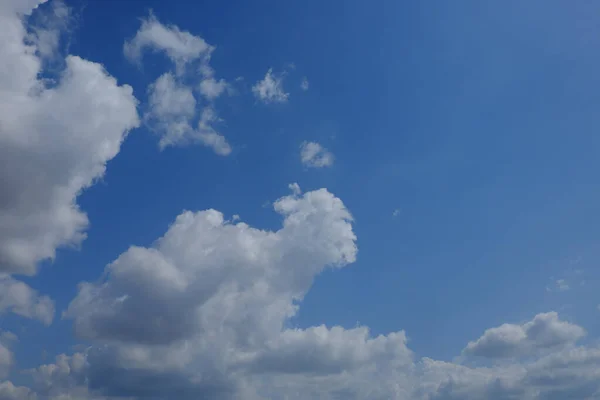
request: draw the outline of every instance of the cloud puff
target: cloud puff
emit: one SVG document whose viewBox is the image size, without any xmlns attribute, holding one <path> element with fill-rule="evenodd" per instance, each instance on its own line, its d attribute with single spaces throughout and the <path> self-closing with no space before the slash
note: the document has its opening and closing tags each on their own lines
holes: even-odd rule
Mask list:
<svg viewBox="0 0 600 400">
<path fill-rule="evenodd" d="M 182 72 L 185 65 L 193 61 L 203 58 L 209 58 L 214 47 L 210 45 L 201 37 L 195 36 L 188 32 L 182 31 L 176 26 L 166 26 L 159 22 L 154 15 L 150 15 L 149 17 L 143 20 L 140 28 L 132 39 L 125 42 L 124 47 L 124 54 L 131 61 L 137 63 L 141 62 L 142 56 L 144 51 L 164 52 L 176 64 L 178 72 Z"/>
<path fill-rule="evenodd" d="M 274 74 L 272 68 L 270 68 L 263 79 L 259 81 L 252 87 L 252 91 L 257 99 L 265 103 L 283 103 L 287 101 L 289 97 L 289 93 L 286 93 L 283 87 L 283 75 L 278 75 Z"/>
<path fill-rule="evenodd" d="M 341 266 L 354 261 L 356 254 L 355 237 L 350 223 L 351 217 L 340 200 L 323 189 L 305 194 L 282 197 L 274 204 L 275 210 L 285 217 L 283 228 L 275 232 L 255 229 L 242 222 L 229 223 L 219 211 L 186 212 L 180 215 L 162 238 L 151 248 L 132 247 L 107 267 L 108 280 L 101 284 L 82 283 L 78 294 L 69 307 L 66 316 L 74 318 L 77 333 L 84 338 L 114 340 L 134 343 L 169 344 L 198 335 L 205 338 L 218 333 L 232 345 L 248 346 L 255 342 L 262 343 L 280 332 L 286 319 L 296 313 L 295 301 L 301 300 L 312 283 L 314 276 L 328 266 Z"/>
<path fill-rule="evenodd" d="M 231 153 L 231 147 L 224 136 L 217 132 L 214 126 L 218 119 L 213 102 L 229 88 L 229 84 L 223 79 L 215 79 L 214 70 L 210 65 L 210 59 L 215 47 L 207 44 L 205 40 L 188 32 L 182 31 L 177 26 L 164 26 L 155 16 L 151 15 L 144 20 L 135 37 L 125 43 L 124 48 L 125 55 L 132 61 L 141 62 L 144 51 L 164 52 L 175 65 L 175 72 L 166 72 L 148 87 L 148 109 L 145 118 L 150 127 L 161 136 L 159 143 L 161 149 L 171 146 L 180 146 L 192 143 L 198 143 L 211 148 L 217 154 L 225 156 Z M 206 103 L 199 113 L 199 101 L 193 91 L 198 91 Z M 186 82 L 198 80 L 198 84 L 189 84 Z M 197 129 L 193 126 L 198 114 Z"/>
<path fill-rule="evenodd" d="M 340 268 L 355 261 L 357 253 L 351 215 L 340 200 L 324 189 L 301 194 L 298 185 L 290 185 L 294 193 L 276 201 L 273 208 L 284 217 L 282 228 L 274 232 L 253 228 L 242 222 L 229 221 L 218 211 L 185 212 L 177 217 L 164 236 L 151 248 L 132 247 L 106 268 L 104 281 L 80 284 L 78 295 L 69 306 L 65 317 L 74 319 L 75 330 L 80 337 L 111 345 L 95 347 L 84 354 L 87 365 L 84 380 L 106 384 L 105 394 L 111 394 L 117 384 L 123 396 L 140 396 L 147 384 L 159 398 L 167 397 L 172 384 L 191 398 L 206 396 L 221 398 L 243 393 L 246 398 L 262 398 L 260 393 L 273 390 L 264 380 L 274 375 L 284 377 L 318 373 L 344 379 L 348 371 L 379 369 L 379 364 L 400 367 L 410 365 L 412 354 L 406 346 L 406 335 L 400 332 L 372 337 L 367 327 L 348 328 L 319 326 L 305 329 L 288 328 L 287 324 L 317 275 L 326 268 Z M 115 375 L 121 376 L 119 383 L 112 380 Z"/>
<path fill-rule="evenodd" d="M 300 147 L 300 156 L 302 164 L 308 167 L 315 168 L 329 167 L 329 166 L 333 165 L 334 159 L 333 154 L 316 142 L 303 142 Z"/>
<path fill-rule="evenodd" d="M 0 400 L 36 400 L 37 398 L 36 394 L 32 392 L 29 388 L 16 386 L 9 381 L 0 382 Z"/>
<path fill-rule="evenodd" d="M 482 337 L 473 342 L 469 343 L 465 349 L 465 353 L 484 357 L 511 357 L 554 347 L 558 347 L 573 343 L 585 335 L 585 330 L 579 326 L 559 320 L 557 312 L 537 314 L 532 320 L 521 325 L 509 324 L 504 324 L 498 327 L 486 330 Z"/>
<path fill-rule="evenodd" d="M 34 274 L 38 261 L 54 258 L 57 247 L 78 245 L 85 236 L 88 220 L 76 203 L 77 196 L 104 174 L 107 161 L 115 157 L 127 132 L 138 125 L 136 102 L 130 86 L 121 86 L 99 65 L 74 56 L 67 56 L 64 69 L 55 81 L 41 80 L 43 69 L 40 54 L 47 52 L 37 47 L 39 42 L 27 40 L 29 36 L 19 13 L 29 13 L 39 2 L 7 1 L 0 7 L 0 24 L 3 33 L 0 39 L 0 57 L 3 61 L 3 67 L 0 71 L 0 178 L 0 272 Z"/>
<path fill-rule="evenodd" d="M 55 363 L 32 370 L 40 395 L 78 393 L 81 400 L 101 396 L 120 396 L 137 399 L 170 399 L 176 393 L 178 398 L 249 399 L 280 398 L 439 400 L 444 399 L 518 399 L 585 398 L 600 390 L 600 351 L 595 347 L 576 347 L 575 342 L 585 334 L 582 327 L 560 320 L 555 312 L 540 314 L 522 325 L 508 325 L 523 334 L 496 334 L 495 327 L 467 346 L 463 354 L 465 365 L 414 357 L 403 331 L 375 336 L 364 325 L 353 328 L 318 326 L 301 329 L 290 326 L 290 320 L 317 275 L 326 268 L 340 268 L 356 260 L 357 250 L 351 215 L 340 200 L 324 189 L 302 193 L 298 184 L 291 184 L 292 194 L 276 201 L 273 208 L 284 217 L 281 229 L 274 231 L 260 230 L 233 219 L 228 220 L 218 211 L 183 212 L 151 248 L 133 246 L 108 265 L 101 281 L 81 284 L 64 317 L 73 318 L 77 335 L 96 344 L 81 353 L 60 356 Z M 472 356 L 490 356 L 490 366 L 480 367 Z M 510 362 L 495 359 L 511 357 Z"/>
<path fill-rule="evenodd" d="M 6 312 L 11 312 L 29 318 L 34 318 L 48 325 L 52 322 L 54 314 L 54 303 L 48 296 L 39 296 L 36 291 L 24 283 L 8 276 L 0 274 L 0 315 Z"/>
<path fill-rule="evenodd" d="M 200 83 L 199 90 L 202 95 L 209 100 L 213 100 L 217 98 L 222 94 L 229 88 L 229 84 L 223 79 L 217 80 L 215 78 L 209 77 L 210 78 L 203 79 Z"/>
</svg>

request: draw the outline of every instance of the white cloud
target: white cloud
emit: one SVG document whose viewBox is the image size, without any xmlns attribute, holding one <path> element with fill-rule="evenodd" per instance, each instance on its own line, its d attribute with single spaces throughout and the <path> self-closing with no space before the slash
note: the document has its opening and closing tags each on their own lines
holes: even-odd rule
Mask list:
<svg viewBox="0 0 600 400">
<path fill-rule="evenodd" d="M 213 109 L 206 106 L 203 110 L 198 126 L 198 130 L 197 132 L 198 138 L 206 147 L 211 147 L 216 154 L 225 156 L 231 153 L 232 149 L 225 137 L 217 132 L 213 127 L 214 122 L 218 119 Z"/>
<path fill-rule="evenodd" d="M 71 11 L 62 0 L 53 0 L 43 12 L 35 12 L 36 22 L 31 28 L 31 34 L 27 36 L 27 40 L 35 44 L 37 52 L 42 59 L 54 60 L 58 55 L 60 40 L 62 33 L 67 30 L 72 18 Z"/>
<path fill-rule="evenodd" d="M 148 102 L 149 110 L 145 117 L 154 129 L 161 134 L 159 145 L 162 148 L 172 145 L 186 143 L 192 135 L 193 131 L 190 122 L 196 111 L 196 102 L 191 89 L 176 82 L 172 74 L 166 73 L 161 76 L 152 84 L 148 88 Z"/>
<path fill-rule="evenodd" d="M 36 291 L 24 283 L 16 280 L 6 275 L 0 274 L 0 315 L 6 312 L 11 312 L 29 318 L 34 318 L 48 325 L 52 322 L 54 314 L 54 303 L 48 296 L 39 296 Z"/>
<path fill-rule="evenodd" d="M 288 187 L 292 192 L 293 194 L 297 196 L 301 194 L 302 192 L 302 191 L 298 183 L 291 183 L 293 184 L 289 184 Z"/>
<path fill-rule="evenodd" d="M 328 265 L 341 266 L 354 260 L 356 253 L 355 238 L 350 223 L 350 215 L 341 201 L 325 190 L 280 198 L 274 208 L 285 217 L 283 228 L 275 232 L 254 229 L 242 222 L 228 223 L 219 211 L 186 212 L 180 215 L 153 249 L 133 247 L 106 268 L 111 279 L 101 285 L 83 284 L 77 297 L 69 307 L 66 315 L 74 318 L 76 331 L 84 337 L 120 340 L 128 342 L 169 343 L 201 333 L 205 337 L 212 335 L 215 329 L 222 330 L 222 337 L 240 345 L 269 338 L 280 331 L 285 320 L 296 312 L 294 301 L 301 299 L 310 286 L 315 275 Z M 124 302 L 115 303 L 115 299 L 128 295 Z M 148 315 L 138 309 L 142 303 Z"/>
<path fill-rule="evenodd" d="M 223 79 L 217 80 L 213 78 L 207 78 L 202 80 L 200 84 L 199 89 L 201 93 L 205 98 L 209 100 L 213 100 L 219 97 L 228 87 L 227 82 Z"/>
<path fill-rule="evenodd" d="M 163 51 L 176 65 L 175 73 L 169 72 L 163 74 L 152 84 L 148 87 L 148 109 L 146 120 L 151 128 L 160 134 L 159 148 L 163 149 L 169 146 L 180 146 L 192 143 L 198 143 L 211 148 L 217 154 L 225 156 L 231 153 L 231 147 L 224 136 L 216 131 L 214 124 L 219 121 L 213 102 L 229 88 L 229 84 L 223 79 L 217 80 L 214 76 L 214 71 L 210 64 L 211 54 L 215 47 L 207 44 L 205 40 L 188 32 L 182 31 L 177 27 L 163 25 L 152 15 L 146 19 L 133 39 L 125 43 L 124 50 L 127 57 L 137 62 L 141 61 L 143 50 Z M 206 102 L 203 107 L 199 107 L 199 103 L 193 92 L 195 87 Z M 197 113 L 201 116 L 197 121 L 197 128 L 193 127 Z M 199 84 L 189 84 L 184 82 L 199 80 Z"/>
<path fill-rule="evenodd" d="M 309 88 L 309 82 L 307 78 L 305 77 L 304 77 L 301 82 L 300 86 L 303 91 L 307 91 Z"/>
<path fill-rule="evenodd" d="M 465 349 L 465 353 L 484 357 L 512 357 L 550 348 L 560 347 L 574 343 L 585 335 L 585 330 L 579 326 L 560 320 L 556 312 L 537 314 L 532 320 L 522 325 L 510 324 L 504 324 L 498 327 L 489 329 L 478 340 L 469 343 Z"/>
<path fill-rule="evenodd" d="M 29 388 L 16 386 L 9 381 L 0 382 L 0 400 L 36 400 L 37 397 Z M 67 398 L 63 399 L 67 400 Z"/>
<path fill-rule="evenodd" d="M 115 394 L 125 397 L 167 399 L 177 393 L 178 398 L 247 399 L 281 398 L 438 400 L 445 399 L 517 399 L 585 398 L 600 390 L 600 350 L 595 347 L 576 347 L 574 343 L 586 333 L 581 327 L 561 320 L 555 312 L 540 314 L 522 325 L 506 325 L 488 330 L 481 338 L 468 344 L 463 354 L 464 364 L 437 361 L 426 358 L 415 360 L 403 331 L 373 337 L 366 326 L 351 328 L 318 326 L 301 329 L 288 326 L 315 277 L 327 267 L 343 267 L 356 259 L 357 252 L 350 214 L 339 199 L 323 189 L 302 194 L 297 184 L 290 184 L 292 194 L 276 201 L 273 208 L 284 217 L 282 228 L 276 231 L 259 230 L 236 220 L 227 221 L 219 211 L 183 212 L 152 248 L 132 247 L 107 266 L 103 281 L 81 284 L 64 317 L 73 318 L 78 336 L 97 343 L 81 353 L 59 357 L 55 363 L 43 366 L 33 372 L 39 394 L 79 393 L 81 399 Z M 480 367 L 472 356 L 488 356 L 489 366 Z"/>
<path fill-rule="evenodd" d="M 265 103 L 283 103 L 287 101 L 289 97 L 289 93 L 286 93 L 283 87 L 283 75 L 278 75 L 274 74 L 272 68 L 270 68 L 263 79 L 257 82 L 252 88 L 255 97 Z"/>
<path fill-rule="evenodd" d="M 27 13 L 40 2 L 5 1 L 0 9 L 0 59 L 4 60 L 0 74 L 0 119 L 2 126 L 0 133 L 0 272 L 35 274 L 38 261 L 53 258 L 58 247 L 78 245 L 84 238 L 89 220 L 76 204 L 77 196 L 104 174 L 106 163 L 116 155 L 127 132 L 138 125 L 136 102 L 130 86 L 121 86 L 99 65 L 74 56 L 68 56 L 65 61 L 65 68 L 58 80 L 49 87 L 39 77 L 43 72 L 41 59 L 37 56 L 35 43 L 26 44 L 27 30 L 17 12 Z"/>
<path fill-rule="evenodd" d="M 308 167 L 317 168 L 328 167 L 334 164 L 334 158 L 333 154 L 316 142 L 303 142 L 300 147 L 300 156 L 302 164 Z"/>
<path fill-rule="evenodd" d="M 141 62 L 143 52 L 147 50 L 165 52 L 167 55 L 176 65 L 178 73 L 183 73 L 185 66 L 193 61 L 204 58 L 209 58 L 214 47 L 210 45 L 202 38 L 185 31 L 181 31 L 177 26 L 166 26 L 159 22 L 155 16 L 151 15 L 148 18 L 144 19 L 140 28 L 132 39 L 124 43 L 124 54 L 131 61 L 137 63 Z"/>
<path fill-rule="evenodd" d="M 14 358 L 13 354 L 4 344 L 0 342 L 0 378 L 5 378 L 8 373 L 10 368 L 14 362 Z"/>
<path fill-rule="evenodd" d="M 394 210 L 392 214 L 392 215 L 394 218 L 399 216 L 401 211 L 399 210 L 401 209 L 394 209 Z"/>
</svg>

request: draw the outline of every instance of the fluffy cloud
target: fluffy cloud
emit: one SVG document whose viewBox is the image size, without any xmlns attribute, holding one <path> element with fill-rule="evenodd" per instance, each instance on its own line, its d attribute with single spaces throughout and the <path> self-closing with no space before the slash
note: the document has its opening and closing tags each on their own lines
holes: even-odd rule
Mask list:
<svg viewBox="0 0 600 400">
<path fill-rule="evenodd" d="M 0 382 L 0 400 L 36 400 L 37 398 L 36 394 L 32 392 L 29 388 L 16 386 L 9 381 Z"/>
<path fill-rule="evenodd" d="M 88 220 L 76 203 L 77 196 L 104 174 L 106 163 L 116 155 L 127 132 L 138 125 L 136 101 L 129 86 L 121 86 L 99 65 L 74 56 L 68 56 L 65 61 L 65 68 L 55 81 L 40 80 L 43 70 L 42 55 L 46 56 L 51 47 L 39 48 L 40 40 L 32 40 L 19 14 L 27 14 L 40 2 L 4 1 L 0 10 L 0 59 L 4 60 L 0 74 L 0 119 L 2 126 L 0 133 L 0 272 L 34 274 L 38 261 L 54 258 L 57 247 L 78 245 L 85 236 Z M 42 35 L 42 28 L 33 31 L 39 39 Z"/>
<path fill-rule="evenodd" d="M 486 330 L 482 337 L 473 342 L 469 343 L 465 349 L 465 353 L 472 355 L 486 357 L 510 357 L 530 353 L 541 350 L 572 344 L 585 335 L 583 328 L 567 322 L 559 320 L 557 312 L 537 314 L 532 320 L 521 325 L 509 324 L 504 324 L 498 327 Z"/>
<path fill-rule="evenodd" d="M 288 100 L 289 94 L 283 88 L 283 75 L 278 75 L 274 74 L 272 68 L 270 68 L 263 79 L 257 82 L 252 88 L 252 90 L 256 98 L 265 103 L 283 103 Z"/>
<path fill-rule="evenodd" d="M 213 100 L 220 96 L 229 86 L 224 79 L 216 80 L 215 78 L 209 77 L 210 78 L 203 79 L 200 83 L 199 90 L 202 95 L 209 100 Z"/>
<path fill-rule="evenodd" d="M 386 368 L 407 368 L 412 364 L 412 354 L 406 346 L 406 335 L 400 332 L 372 337 L 366 327 L 349 328 L 320 326 L 307 329 L 294 329 L 286 326 L 316 276 L 325 268 L 341 268 L 355 260 L 357 251 L 351 216 L 342 201 L 324 189 L 302 194 L 298 185 L 291 185 L 293 193 L 276 201 L 273 208 L 284 217 L 282 228 L 274 232 L 253 228 L 242 222 L 230 221 L 217 211 L 185 212 L 178 216 L 165 235 L 151 248 L 132 247 L 106 268 L 106 280 L 98 283 L 83 283 L 64 316 L 74 319 L 76 333 L 81 337 L 109 345 L 95 347 L 85 352 L 86 366 L 85 376 L 92 388 L 106 385 L 104 394 L 119 393 L 128 396 L 142 396 L 145 386 L 165 397 L 175 384 L 182 394 L 179 398 L 197 397 L 226 398 L 243 393 L 246 398 L 260 398 L 274 389 L 266 381 L 277 375 L 295 385 L 313 373 L 331 377 L 332 388 L 342 391 L 349 373 L 377 374 Z M 118 383 L 105 374 L 111 370 L 110 377 L 120 376 Z"/>
<path fill-rule="evenodd" d="M 213 102 L 229 88 L 229 84 L 223 79 L 216 79 L 214 70 L 210 65 L 210 59 L 215 47 L 210 45 L 202 38 L 181 30 L 175 26 L 164 26 L 155 16 L 151 15 L 143 21 L 135 36 L 124 44 L 124 52 L 127 58 L 137 63 L 141 62 L 144 51 L 163 52 L 174 64 L 175 70 L 162 75 L 148 87 L 148 109 L 145 118 L 149 126 L 161 136 L 159 143 L 161 149 L 171 146 L 178 146 L 196 143 L 212 148 L 215 153 L 224 156 L 231 153 L 231 147 L 224 136 L 217 132 L 214 126 L 220 120 L 217 116 Z M 203 108 L 199 107 L 199 102 L 194 93 L 195 89 L 204 100 Z M 187 82 L 200 80 L 196 85 Z M 197 127 L 192 126 L 197 119 Z"/>
<path fill-rule="evenodd" d="M 333 154 L 316 142 L 303 142 L 300 147 L 300 156 L 302 164 L 308 167 L 314 168 L 318 168 L 327 167 L 333 165 L 334 159 Z"/>
<path fill-rule="evenodd" d="M 255 346 L 277 335 L 283 328 L 285 320 L 297 312 L 295 302 L 302 298 L 312 283 L 314 276 L 328 266 L 341 266 L 354 261 L 356 254 L 355 237 L 350 223 L 351 217 L 340 200 L 324 189 L 317 191 L 283 197 L 275 203 L 275 210 L 285 217 L 283 228 L 275 232 L 255 229 L 242 222 L 230 223 L 217 211 L 186 212 L 180 215 L 154 248 L 132 247 L 107 267 L 108 280 L 100 285 L 87 283 L 81 285 L 78 295 L 70 305 L 66 315 L 75 319 L 76 333 L 87 338 L 151 344 L 168 344 L 198 336 L 204 338 L 219 335 L 226 343 L 226 347 L 236 344 L 242 348 Z"/>
<path fill-rule="evenodd" d="M 524 339 L 508 339 L 489 330 L 463 352 L 464 364 L 414 358 L 403 331 L 373 337 L 367 327 L 351 328 L 318 326 L 301 329 L 289 326 L 314 278 L 326 267 L 340 268 L 354 261 L 357 253 L 351 215 L 340 200 L 324 189 L 303 193 L 297 184 L 291 184 L 292 194 L 276 201 L 273 208 L 283 216 L 283 226 L 277 231 L 259 230 L 235 219 L 228 220 L 218 211 L 183 212 L 151 248 L 132 246 L 107 267 L 102 281 L 82 284 L 64 316 L 73 319 L 77 335 L 96 344 L 81 353 L 58 356 L 57 361 L 32 371 L 38 393 L 45 396 L 75 395 L 84 400 L 116 395 L 134 399 L 202 398 L 239 399 L 287 398 L 436 400 L 447 399 L 519 399 L 592 398 L 600 389 L 600 350 L 594 347 L 575 347 L 575 342 L 585 334 L 582 327 L 560 320 L 556 313 L 539 314 L 523 325 L 511 325 L 523 331 Z M 489 366 L 478 366 L 475 355 L 514 356 L 509 363 L 491 357 Z"/>
<path fill-rule="evenodd" d="M 24 283 L 8 276 L 0 274 L 0 315 L 6 312 L 11 312 L 29 318 L 34 318 L 48 325 L 52 322 L 54 314 L 54 303 L 48 296 L 39 296 L 36 291 Z"/>
<path fill-rule="evenodd" d="M 124 44 L 124 54 L 131 61 L 137 63 L 141 62 L 142 55 L 144 51 L 165 52 L 170 59 L 176 64 L 178 72 L 182 72 L 186 65 L 196 60 L 209 58 L 214 47 L 210 45 L 201 37 L 195 36 L 188 32 L 182 31 L 177 26 L 166 26 L 160 23 L 155 16 L 151 15 L 148 18 L 144 19 L 140 28 L 134 37 Z"/>
</svg>

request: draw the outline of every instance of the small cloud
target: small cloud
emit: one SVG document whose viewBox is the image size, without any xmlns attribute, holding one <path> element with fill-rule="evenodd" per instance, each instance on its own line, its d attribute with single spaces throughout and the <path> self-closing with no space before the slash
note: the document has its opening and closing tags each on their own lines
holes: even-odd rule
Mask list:
<svg viewBox="0 0 600 400">
<path fill-rule="evenodd" d="M 392 214 L 393 217 L 395 217 L 399 216 L 400 212 L 400 209 L 395 209 Z"/>
<path fill-rule="evenodd" d="M 557 279 L 551 286 L 547 286 L 546 290 L 549 292 L 562 292 L 570 290 L 570 287 L 567 281 L 563 279 Z"/>
<path fill-rule="evenodd" d="M 272 68 L 270 68 L 263 79 L 259 81 L 252 87 L 252 91 L 257 99 L 258 99 L 265 103 L 282 103 L 287 102 L 290 93 L 286 93 L 283 88 L 283 75 L 274 75 Z"/>
<path fill-rule="evenodd" d="M 204 79 L 200 82 L 199 89 L 200 93 L 209 101 L 213 100 L 219 97 L 228 87 L 227 82 L 223 79 L 217 80 L 212 77 Z"/>
<path fill-rule="evenodd" d="M 293 192 L 293 194 L 297 196 L 301 194 L 302 192 L 300 186 L 297 184 L 299 183 L 292 183 L 288 185 L 289 189 Z"/>
<path fill-rule="evenodd" d="M 307 78 L 305 77 L 304 77 L 300 85 L 300 86 L 303 91 L 307 91 L 309 88 L 309 82 Z"/>
<path fill-rule="evenodd" d="M 219 155 L 225 156 L 230 154 L 232 150 L 230 145 L 224 136 L 220 134 L 213 128 L 212 124 L 218 119 L 213 109 L 207 106 L 202 112 L 201 118 L 198 124 L 197 137 L 206 146 L 212 148 L 215 153 Z"/>
<path fill-rule="evenodd" d="M 317 168 L 328 167 L 333 165 L 334 159 L 333 154 L 316 142 L 303 142 L 300 147 L 301 153 L 301 160 L 304 165 L 308 167 Z"/>
</svg>

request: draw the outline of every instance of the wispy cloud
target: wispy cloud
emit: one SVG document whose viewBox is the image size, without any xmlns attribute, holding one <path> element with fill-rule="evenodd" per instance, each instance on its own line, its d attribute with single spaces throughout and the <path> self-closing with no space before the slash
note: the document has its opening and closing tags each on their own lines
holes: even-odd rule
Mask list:
<svg viewBox="0 0 600 400">
<path fill-rule="evenodd" d="M 287 102 L 289 95 L 283 88 L 283 80 L 284 74 L 274 74 L 272 68 L 270 68 L 263 79 L 259 81 L 252 87 L 252 91 L 257 99 L 265 103 L 282 103 Z"/>
</svg>

